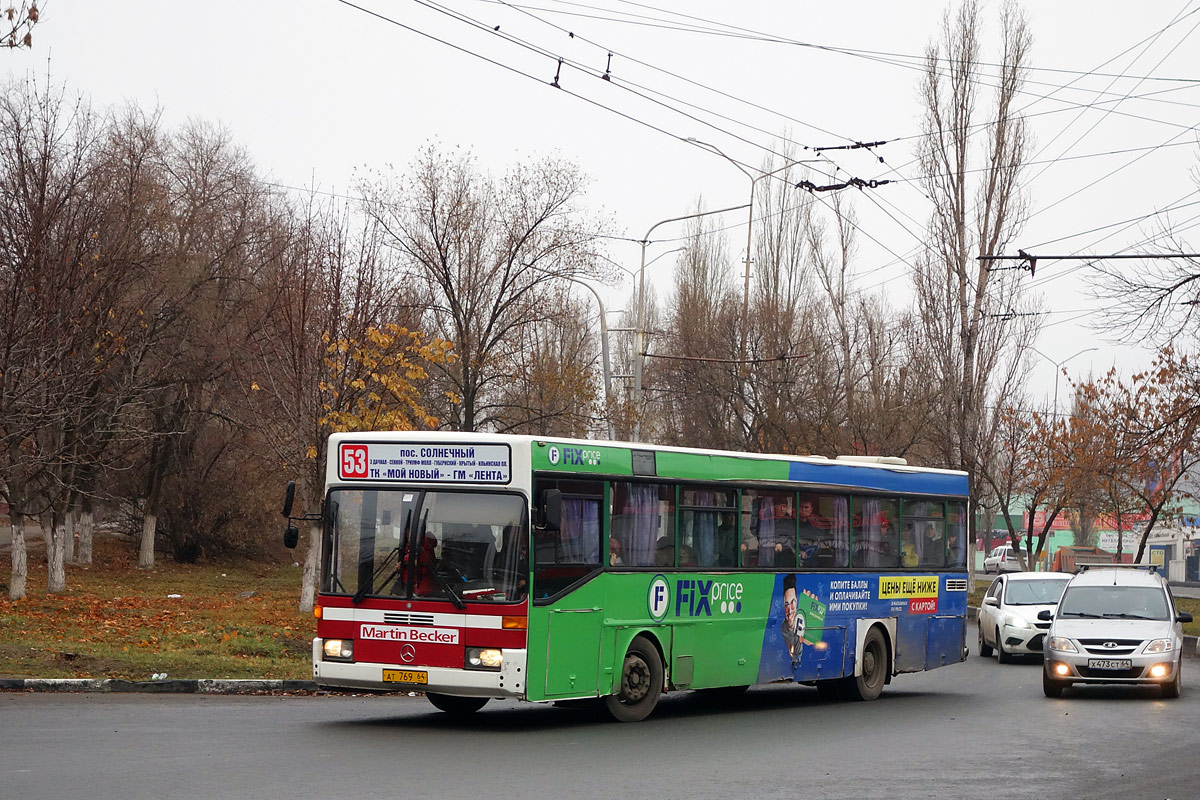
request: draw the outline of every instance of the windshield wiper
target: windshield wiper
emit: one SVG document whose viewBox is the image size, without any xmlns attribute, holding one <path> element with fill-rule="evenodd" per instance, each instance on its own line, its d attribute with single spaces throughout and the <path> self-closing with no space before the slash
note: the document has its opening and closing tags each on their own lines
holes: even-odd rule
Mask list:
<svg viewBox="0 0 1200 800">
<path fill-rule="evenodd" d="M 460 597 L 440 570 L 433 568 L 431 570 L 435 578 L 441 585 L 449 595 L 456 607 L 460 609 L 465 609 L 466 605 L 462 598 Z"/>
<path fill-rule="evenodd" d="M 391 550 L 373 574 L 370 581 L 362 585 L 352 598 L 352 602 L 356 605 L 361 603 L 367 593 L 373 591 L 377 580 L 391 565 L 394 559 L 398 562 L 400 554 L 400 546 Z"/>
<path fill-rule="evenodd" d="M 1070 616 L 1071 617 L 1076 617 L 1097 619 L 1101 619 L 1105 617 L 1105 615 L 1083 612 L 1060 612 L 1059 616 L 1064 617 Z"/>
<path fill-rule="evenodd" d="M 1126 618 L 1146 620 L 1151 620 L 1156 618 L 1139 614 L 1135 614 L 1124 612 L 1118 613 L 1107 613 L 1102 616 L 1109 618 Z"/>
</svg>

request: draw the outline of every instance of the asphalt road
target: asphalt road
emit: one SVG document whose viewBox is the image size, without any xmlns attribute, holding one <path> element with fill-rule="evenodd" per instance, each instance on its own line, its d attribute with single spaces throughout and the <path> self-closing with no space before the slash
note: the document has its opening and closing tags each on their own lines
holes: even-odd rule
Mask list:
<svg viewBox="0 0 1200 800">
<path fill-rule="evenodd" d="M 756 687 L 734 703 L 720 704 L 692 692 L 667 697 L 647 722 L 621 725 L 584 710 L 495 701 L 464 724 L 451 721 L 419 697 L 0 694 L 0 797 L 5 798 L 390 798 L 689 798 L 993 798 L 1047 796 L 1082 798 L 1186 798 L 1200 796 L 1200 761 L 1195 754 L 1195 721 L 1200 715 L 1200 661 L 1185 660 L 1183 697 L 1161 700 L 1156 690 L 1081 689 L 1054 700 L 1041 696 L 1039 662 L 1004 665 L 973 654 L 966 662 L 924 674 L 899 676 L 873 703 L 826 702 L 807 686 Z"/>
</svg>

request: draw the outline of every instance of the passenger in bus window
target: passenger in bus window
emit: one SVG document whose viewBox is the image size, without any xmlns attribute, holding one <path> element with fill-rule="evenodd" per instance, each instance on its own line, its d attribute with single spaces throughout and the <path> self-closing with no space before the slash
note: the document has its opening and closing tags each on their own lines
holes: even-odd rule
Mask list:
<svg viewBox="0 0 1200 800">
<path fill-rule="evenodd" d="M 921 566 L 943 566 L 945 557 L 943 537 L 936 523 L 926 523 L 922 545 L 921 560 Z"/>
<path fill-rule="evenodd" d="M 736 527 L 736 520 L 733 512 L 721 512 L 718 526 L 716 530 L 717 566 L 728 567 L 737 566 L 737 557 L 738 547 Z"/>
<path fill-rule="evenodd" d="M 914 531 L 914 527 L 912 523 L 906 523 L 903 528 L 902 533 L 902 543 L 901 547 L 902 551 L 902 566 L 908 568 L 916 568 L 919 564 L 919 559 L 916 547 L 916 539 Z"/>
<path fill-rule="evenodd" d="M 812 497 L 802 494 L 797 505 L 797 511 L 798 553 L 801 566 L 816 564 L 820 549 L 823 545 L 829 547 L 826 541 L 827 531 L 818 525 L 814 513 L 814 502 Z"/>
<path fill-rule="evenodd" d="M 675 549 L 674 544 L 670 537 L 666 536 L 662 536 L 657 540 L 656 547 L 656 566 L 665 567 L 674 566 Z"/>
<path fill-rule="evenodd" d="M 609 562 L 611 566 L 622 566 L 623 562 L 621 556 L 621 543 L 614 537 L 610 537 L 610 560 Z"/>
<path fill-rule="evenodd" d="M 691 548 L 685 545 L 681 545 L 679 548 L 679 566 L 684 567 L 695 567 L 697 562 Z"/>
<path fill-rule="evenodd" d="M 960 567 L 965 565 L 964 550 L 959 531 L 956 527 L 952 527 L 948 532 L 947 537 L 947 565 Z"/>
<path fill-rule="evenodd" d="M 756 566 L 758 562 L 758 539 L 749 526 L 744 526 L 740 548 L 742 555 L 742 566 Z"/>
</svg>

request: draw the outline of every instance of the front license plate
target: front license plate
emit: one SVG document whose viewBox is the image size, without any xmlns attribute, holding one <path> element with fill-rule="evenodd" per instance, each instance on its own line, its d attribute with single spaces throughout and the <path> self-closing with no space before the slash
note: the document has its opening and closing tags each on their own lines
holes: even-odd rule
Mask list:
<svg viewBox="0 0 1200 800">
<path fill-rule="evenodd" d="M 1091 669 L 1104 670 L 1126 670 L 1132 668 L 1132 663 L 1130 659 L 1089 659 L 1088 666 Z"/>
<path fill-rule="evenodd" d="M 412 684 L 428 684 L 428 673 L 424 671 L 400 670 L 390 670 L 384 669 L 382 678 L 384 682 L 392 682 Z"/>
</svg>

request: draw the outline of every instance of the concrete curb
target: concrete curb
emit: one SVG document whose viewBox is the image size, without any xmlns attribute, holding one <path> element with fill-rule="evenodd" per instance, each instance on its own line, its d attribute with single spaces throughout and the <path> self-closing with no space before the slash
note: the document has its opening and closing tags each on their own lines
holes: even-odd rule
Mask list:
<svg viewBox="0 0 1200 800">
<path fill-rule="evenodd" d="M 119 693 L 188 693 L 213 694 L 249 694 L 318 691 L 314 681 L 289 680 L 224 680 L 218 679 L 139 681 L 130 681 L 115 679 L 0 679 L 0 691 L 82 692 Z"/>
</svg>

